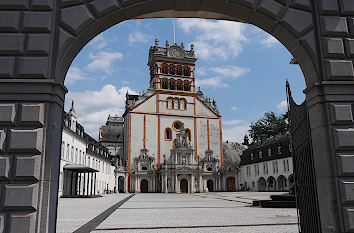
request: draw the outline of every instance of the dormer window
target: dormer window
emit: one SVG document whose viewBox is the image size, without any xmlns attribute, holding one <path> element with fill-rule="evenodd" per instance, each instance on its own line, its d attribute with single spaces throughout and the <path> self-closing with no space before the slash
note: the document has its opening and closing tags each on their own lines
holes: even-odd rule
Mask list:
<svg viewBox="0 0 354 233">
<path fill-rule="evenodd" d="M 263 157 L 262 152 L 260 149 L 259 154 L 259 158 L 262 158 Z"/>
<path fill-rule="evenodd" d="M 268 156 L 271 156 L 272 151 L 270 147 L 269 146 L 268 152 Z"/>
<path fill-rule="evenodd" d="M 280 146 L 278 146 L 278 155 L 281 155 L 282 153 L 282 147 Z"/>
<path fill-rule="evenodd" d="M 289 144 L 289 152 L 292 152 L 292 146 L 293 145 Z"/>
<path fill-rule="evenodd" d="M 250 155 L 251 156 L 251 160 L 255 159 L 254 158 L 254 155 L 252 151 Z"/>
</svg>

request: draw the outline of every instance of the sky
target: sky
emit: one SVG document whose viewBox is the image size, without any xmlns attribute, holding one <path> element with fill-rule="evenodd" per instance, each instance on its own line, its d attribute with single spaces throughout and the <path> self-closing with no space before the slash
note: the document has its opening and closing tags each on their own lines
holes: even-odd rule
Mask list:
<svg viewBox="0 0 354 233">
<path fill-rule="evenodd" d="M 196 65 L 196 85 L 200 87 L 205 96 L 215 100 L 222 118 L 224 140 L 242 142 L 244 136 L 249 129 L 249 125 L 262 117 L 264 113 L 272 111 L 282 115 L 286 110 L 286 102 L 285 81 L 289 80 L 294 98 L 299 104 L 306 98 L 302 91 L 306 88 L 303 74 L 299 66 L 289 64 L 292 56 L 284 46 L 274 38 L 260 29 L 252 25 L 228 21 L 201 19 L 140 19 L 125 21 L 114 26 L 98 35 L 83 48 L 72 63 L 66 77 L 65 84 L 69 91 L 66 96 L 65 107 L 66 111 L 70 108 L 72 99 L 75 101 L 75 108 L 79 123 L 84 126 L 86 132 L 97 139 L 100 126 L 105 124 L 109 114 L 121 116 L 124 111 L 126 92 L 137 93 L 147 90 L 149 84 L 148 51 L 157 38 L 160 42 L 160 46 L 164 46 L 167 39 L 172 45 L 174 38 L 174 32 L 173 21 L 175 25 L 175 40 L 179 45 L 182 41 L 187 49 L 194 43 L 197 58 Z"/>
</svg>

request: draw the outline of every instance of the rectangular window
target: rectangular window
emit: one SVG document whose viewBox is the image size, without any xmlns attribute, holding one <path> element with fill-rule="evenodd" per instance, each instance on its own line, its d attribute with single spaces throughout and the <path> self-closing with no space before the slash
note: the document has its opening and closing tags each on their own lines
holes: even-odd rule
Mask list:
<svg viewBox="0 0 354 233">
<path fill-rule="evenodd" d="M 65 142 L 62 142 L 61 153 L 61 158 L 64 158 L 65 148 Z"/>
<path fill-rule="evenodd" d="M 278 162 L 276 160 L 275 165 L 275 172 L 278 173 Z"/>
<path fill-rule="evenodd" d="M 69 150 L 70 146 L 71 145 L 67 144 L 66 158 L 67 159 L 69 159 L 69 152 L 70 148 Z"/>
<path fill-rule="evenodd" d="M 281 155 L 282 153 L 282 149 L 280 145 L 278 148 L 278 155 Z"/>
</svg>

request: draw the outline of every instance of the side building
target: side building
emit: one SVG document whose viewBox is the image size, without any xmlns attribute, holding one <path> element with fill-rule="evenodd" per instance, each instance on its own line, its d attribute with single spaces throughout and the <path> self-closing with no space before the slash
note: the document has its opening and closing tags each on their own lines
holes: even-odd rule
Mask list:
<svg viewBox="0 0 354 233">
<path fill-rule="evenodd" d="M 284 135 L 285 136 L 276 137 L 268 139 L 262 143 L 259 144 L 255 143 L 251 144 L 248 149 L 244 150 L 241 156 L 240 168 L 238 177 L 239 179 L 239 190 L 262 191 L 289 191 L 294 184 L 293 166 L 292 157 L 292 151 L 290 141 L 288 136 Z"/>
<path fill-rule="evenodd" d="M 61 197 L 66 197 L 84 195 L 84 196 L 101 194 L 106 191 L 110 192 L 115 190 L 115 180 L 114 173 L 115 167 L 112 163 L 108 149 L 84 132 L 84 128 L 77 122 L 76 113 L 74 109 L 74 105 L 72 102 L 72 106 L 68 113 L 64 113 L 61 150 L 61 152 L 59 186 L 58 195 Z"/>
<path fill-rule="evenodd" d="M 110 154 L 114 156 L 115 159 L 119 159 L 123 157 L 124 149 L 124 119 L 125 118 L 116 116 L 112 117 L 113 116 L 108 116 L 107 120 L 105 125 L 101 126 L 99 132 L 99 140 L 100 144 L 104 146 L 108 149 Z"/>
</svg>

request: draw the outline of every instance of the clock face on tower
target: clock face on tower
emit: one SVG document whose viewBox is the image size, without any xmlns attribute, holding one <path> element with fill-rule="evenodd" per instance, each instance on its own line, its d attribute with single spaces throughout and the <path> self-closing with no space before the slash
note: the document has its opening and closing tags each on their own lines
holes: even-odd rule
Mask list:
<svg viewBox="0 0 354 233">
<path fill-rule="evenodd" d="M 182 58 L 183 56 L 183 52 L 177 47 L 170 47 L 168 52 L 168 56 L 178 58 Z"/>
<path fill-rule="evenodd" d="M 172 50 L 172 55 L 173 57 L 177 57 L 181 54 L 179 52 L 176 48 Z"/>
</svg>

